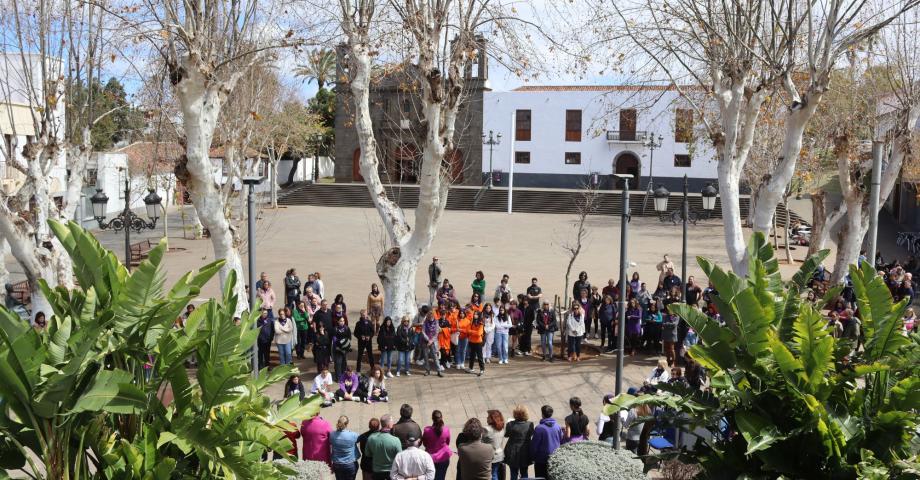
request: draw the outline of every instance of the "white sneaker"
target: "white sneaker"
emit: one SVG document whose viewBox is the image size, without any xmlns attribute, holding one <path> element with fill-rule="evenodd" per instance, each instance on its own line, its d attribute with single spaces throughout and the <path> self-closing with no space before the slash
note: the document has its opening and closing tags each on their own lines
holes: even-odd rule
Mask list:
<svg viewBox="0 0 920 480">
<path fill-rule="evenodd" d="M 418 366 L 423 366 L 425 365 L 425 361 L 423 360 L 420 360 L 416 361 L 416 363 Z"/>
<path fill-rule="evenodd" d="M 386 375 L 386 377 L 391 378 L 393 378 L 393 374 L 391 372 L 387 372 Z"/>
<path fill-rule="evenodd" d="M 407 376 L 411 376 L 411 373 L 408 371 L 406 371 L 405 374 Z"/>
<path fill-rule="evenodd" d="M 400 372 L 397 372 L 396 375 L 396 377 L 400 377 L 401 376 Z"/>
<path fill-rule="evenodd" d="M 490 358 L 486 358 L 485 361 L 485 363 L 491 363 L 491 359 Z"/>
</svg>

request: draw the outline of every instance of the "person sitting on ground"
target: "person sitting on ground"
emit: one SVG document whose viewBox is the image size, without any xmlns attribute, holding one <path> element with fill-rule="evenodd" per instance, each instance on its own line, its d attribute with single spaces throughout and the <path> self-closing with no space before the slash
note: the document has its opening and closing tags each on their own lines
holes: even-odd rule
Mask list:
<svg viewBox="0 0 920 480">
<path fill-rule="evenodd" d="M 324 398 L 323 406 L 329 406 L 335 401 L 334 396 L 333 385 L 334 385 L 332 377 L 327 365 L 322 365 L 320 368 L 320 373 L 314 378 L 313 385 L 311 389 L 311 394 L 318 394 Z"/>
<path fill-rule="evenodd" d="M 659 358 L 657 366 L 646 380 L 644 384 L 654 386 L 660 383 L 667 383 L 670 377 L 667 360 Z"/>
<path fill-rule="evenodd" d="M 339 388 L 335 393 L 335 397 L 337 401 L 355 401 L 364 402 L 366 397 L 367 393 L 361 390 L 359 376 L 353 370 L 351 366 L 347 366 L 345 371 L 340 378 L 339 383 Z"/>
<path fill-rule="evenodd" d="M 284 397 L 286 398 L 294 395 L 298 395 L 301 401 L 305 398 L 305 389 L 300 379 L 299 375 L 292 375 L 286 383 L 284 389 Z"/>
<path fill-rule="evenodd" d="M 380 367 L 376 366 L 372 369 L 372 373 L 367 381 L 368 403 L 373 402 L 388 402 L 388 393 L 386 389 L 386 378 Z"/>
</svg>

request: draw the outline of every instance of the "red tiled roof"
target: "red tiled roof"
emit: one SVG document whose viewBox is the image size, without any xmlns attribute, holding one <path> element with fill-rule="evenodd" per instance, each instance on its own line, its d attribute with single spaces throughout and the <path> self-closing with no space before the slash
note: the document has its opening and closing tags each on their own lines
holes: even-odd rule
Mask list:
<svg viewBox="0 0 920 480">
<path fill-rule="evenodd" d="M 225 146 L 218 146 L 212 147 L 209 151 L 209 157 L 213 159 L 220 158 L 222 159 L 225 158 Z M 258 158 L 265 157 L 260 152 L 251 148 L 247 148 L 245 158 L 249 159 L 252 158 Z"/>
<path fill-rule="evenodd" d="M 172 172 L 176 162 L 185 154 L 185 150 L 178 142 L 157 142 L 139 141 L 115 150 L 118 153 L 124 153 L 127 157 L 129 169 L 134 172 L 146 172 L 157 173 Z"/>
<path fill-rule="evenodd" d="M 556 86 L 552 85 L 525 85 L 514 89 L 511 91 L 522 92 L 553 91 L 596 91 L 600 92 L 619 91 L 662 91 L 675 89 L 674 85 L 560 85 Z M 685 86 L 682 88 L 693 88 L 695 87 Z"/>
</svg>

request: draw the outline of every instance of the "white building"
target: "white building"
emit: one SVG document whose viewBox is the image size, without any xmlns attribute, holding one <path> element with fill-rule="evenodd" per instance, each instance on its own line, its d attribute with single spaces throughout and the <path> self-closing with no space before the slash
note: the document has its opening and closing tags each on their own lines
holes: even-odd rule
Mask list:
<svg viewBox="0 0 920 480">
<path fill-rule="evenodd" d="M 36 54 L 0 53 L 0 134 L 2 138 L 0 145 L 0 194 L 11 195 L 18 191 L 24 180 L 24 176 L 10 165 L 15 163 L 24 164 L 25 160 L 21 150 L 37 135 L 34 117 L 37 113 L 36 107 L 45 107 L 45 97 L 42 73 L 42 57 Z M 61 196 L 65 187 L 66 171 L 65 150 L 60 148 L 51 170 L 51 195 Z M 65 103 L 62 90 L 57 92 L 58 99 L 54 113 L 48 125 L 51 134 L 59 140 L 63 139 L 65 124 Z M 47 75 L 56 78 L 62 63 L 57 60 L 47 60 L 46 67 Z"/>
<path fill-rule="evenodd" d="M 684 174 L 688 176 L 691 191 L 697 191 L 718 177 L 715 152 L 705 139 L 699 139 L 694 126 L 694 112 L 681 100 L 676 90 L 661 86 L 525 86 L 508 92 L 486 92 L 484 98 L 484 132 L 502 133 L 501 143 L 491 151 L 493 170 L 501 172 L 499 185 L 507 185 L 513 157 L 514 187 L 581 188 L 596 174 L 601 188 L 613 188 L 614 172 L 640 176 L 638 183 L 631 181 L 630 189 L 645 190 L 652 175 L 654 184 L 664 184 L 671 192 L 681 191 Z M 490 169 L 490 145 L 483 145 L 483 173 L 486 178 Z M 652 151 L 648 143 L 652 135 L 661 144 Z"/>
</svg>

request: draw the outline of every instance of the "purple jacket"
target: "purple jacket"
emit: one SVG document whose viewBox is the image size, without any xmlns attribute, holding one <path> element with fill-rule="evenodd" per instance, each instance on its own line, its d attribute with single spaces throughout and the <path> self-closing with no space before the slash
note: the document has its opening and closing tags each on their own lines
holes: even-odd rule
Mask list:
<svg viewBox="0 0 920 480">
<path fill-rule="evenodd" d="M 436 340 L 439 332 L 439 328 L 438 321 L 433 318 L 434 317 L 429 316 L 423 323 L 423 332 L 425 336 L 428 341 Z"/>
<path fill-rule="evenodd" d="M 554 451 L 560 447 L 563 439 L 563 430 L 556 422 L 554 418 L 544 418 L 539 423 L 534 430 L 530 446 L 531 460 L 535 463 L 547 463 L 549 457 Z"/>
<path fill-rule="evenodd" d="M 357 374 L 352 373 L 350 377 L 346 374 L 342 373 L 344 374 L 340 377 L 339 386 L 344 393 L 354 394 L 357 390 L 359 386 L 359 379 Z M 345 385 L 346 380 L 349 380 L 350 378 L 351 384 L 350 388 Z"/>
</svg>

